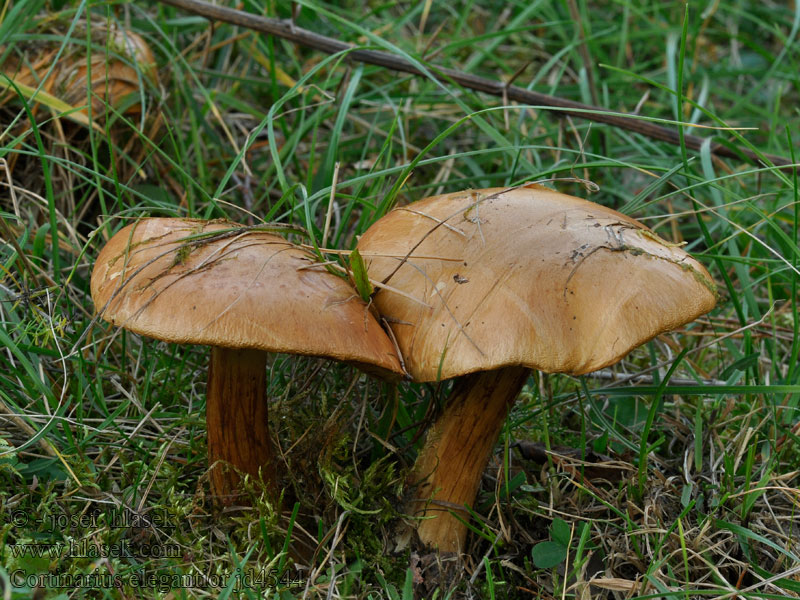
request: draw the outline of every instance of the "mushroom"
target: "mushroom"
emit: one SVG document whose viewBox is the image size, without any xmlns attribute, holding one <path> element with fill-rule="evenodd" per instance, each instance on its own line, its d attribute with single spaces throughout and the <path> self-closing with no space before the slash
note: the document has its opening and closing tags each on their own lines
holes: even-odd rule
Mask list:
<svg viewBox="0 0 800 600">
<path fill-rule="evenodd" d="M 93 47 L 105 48 L 105 52 L 95 49 L 87 55 L 85 44 L 63 50 L 61 38 L 54 43 L 31 43 L 23 46 L 25 58 L 12 55 L 0 66 L 0 70 L 17 84 L 33 89 L 38 87 L 43 77 L 49 73 L 48 79 L 42 83 L 42 89 L 70 106 L 81 107 L 91 102 L 93 118 L 101 120 L 106 113 L 108 106 L 121 110 L 127 117 L 136 117 L 142 112 L 139 101 L 129 101 L 140 91 L 142 74 L 154 84 L 158 83 L 155 58 L 147 43 L 137 33 L 114 26 L 98 25 L 92 28 Z M 81 108 L 72 118 L 77 118 L 83 122 L 88 115 L 87 108 Z M 42 28 L 52 35 L 63 37 L 64 32 L 59 30 L 49 31 L 49 24 L 43 24 Z M 87 87 L 90 93 L 87 100 Z M 53 65 L 55 58 L 60 59 Z"/>
<path fill-rule="evenodd" d="M 380 289 L 372 298 L 381 315 L 389 321 L 408 372 L 418 383 L 458 378 L 442 413 L 429 430 L 408 482 L 418 489 L 408 511 L 424 518 L 416 521 L 421 542 L 444 551 L 463 551 L 467 528 L 456 518 L 470 519 L 464 505 L 473 504 L 483 471 L 508 412 L 532 369 L 580 375 L 611 365 L 654 336 L 680 326 L 713 309 L 717 290 L 708 272 L 686 252 L 660 238 L 641 223 L 606 207 L 534 185 L 514 188 L 475 190 L 433 197 L 391 211 L 366 231 L 357 244 L 371 278 L 428 304 L 428 308 L 388 289 Z"/>
<path fill-rule="evenodd" d="M 322 269 L 308 269 L 315 261 L 308 253 L 278 236 L 224 222 L 152 217 L 128 226 L 113 236 L 98 256 L 91 278 L 92 297 L 101 316 L 108 322 L 142 335 L 179 344 L 202 344 L 212 346 L 208 378 L 206 413 L 212 490 L 219 497 L 230 500 L 239 488 L 239 472 L 263 478 L 268 490 L 277 496 L 275 462 L 269 434 L 265 393 L 266 362 L 269 351 L 332 358 L 350 362 L 384 376 L 402 373 L 392 342 L 347 281 Z M 215 467 L 219 461 L 232 464 L 235 470 Z"/>
</svg>

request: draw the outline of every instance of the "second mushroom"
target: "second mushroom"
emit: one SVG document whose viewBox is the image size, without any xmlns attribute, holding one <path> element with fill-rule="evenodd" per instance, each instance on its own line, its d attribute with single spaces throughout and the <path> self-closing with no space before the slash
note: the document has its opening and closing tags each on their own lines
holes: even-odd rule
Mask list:
<svg viewBox="0 0 800 600">
<path fill-rule="evenodd" d="M 199 344 L 212 346 L 208 378 L 206 412 L 212 491 L 228 504 L 240 493 L 240 474 L 263 479 L 273 498 L 278 496 L 275 459 L 267 421 L 266 364 L 269 351 L 330 358 L 354 363 L 372 373 L 392 378 L 402 373 L 392 342 L 347 281 L 322 269 L 310 269 L 315 260 L 307 252 L 276 235 L 227 222 L 152 218 L 124 227 L 107 244 L 98 257 L 91 279 L 92 297 L 101 316 L 112 323 L 145 336 L 180 344 Z"/>
<path fill-rule="evenodd" d="M 715 307 L 715 286 L 706 269 L 682 249 L 664 241 L 639 222 L 603 206 L 534 185 L 515 188 L 474 190 L 430 198 L 391 211 L 362 235 L 357 248 L 367 260 L 369 276 L 404 294 L 383 288 L 374 295 L 374 304 L 390 323 L 407 368 L 416 381 L 427 382 L 458 377 L 446 406 L 428 433 L 408 483 L 415 494 L 407 509 L 417 517 L 417 530 L 423 543 L 445 551 L 463 552 L 467 530 L 461 521 L 470 519 L 465 506 L 473 504 L 483 471 L 509 410 L 526 381 L 530 369 L 579 375 L 619 362 L 629 351 L 659 334 L 687 323 Z"/>
</svg>

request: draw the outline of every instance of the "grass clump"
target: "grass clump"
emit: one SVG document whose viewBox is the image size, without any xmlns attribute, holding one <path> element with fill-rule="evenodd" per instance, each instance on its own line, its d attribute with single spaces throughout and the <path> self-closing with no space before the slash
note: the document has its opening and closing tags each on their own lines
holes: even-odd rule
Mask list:
<svg viewBox="0 0 800 600">
<path fill-rule="evenodd" d="M 796 172 L 715 157 L 708 146 L 694 151 L 612 127 L 434 81 L 324 54 L 157 4 L 11 2 L 0 14 L 0 69 L 37 63 L 32 51 L 46 46 L 91 67 L 91 48 L 136 70 L 135 89 L 119 107 L 86 84 L 69 105 L 91 113 L 94 126 L 71 122 L 60 105 L 3 82 L 0 121 L 0 586 L 5 598 L 217 597 L 460 598 L 652 597 L 791 598 L 799 594 L 800 535 L 797 530 L 800 378 L 798 191 Z M 463 565 L 425 551 L 410 540 L 396 553 L 403 481 L 448 385 L 380 385 L 349 367 L 305 358 L 274 356 L 269 364 L 272 425 L 286 468 L 282 514 L 252 484 L 252 507 L 221 510 L 209 502 L 204 423 L 205 352 L 147 340 L 95 321 L 88 283 L 92 265 L 104 242 L 131 219 L 148 216 L 224 218 L 248 225 L 276 222 L 304 229 L 312 246 L 326 237 L 328 248 L 351 249 L 368 226 L 392 207 L 438 193 L 549 179 L 559 189 L 633 215 L 671 243 L 681 243 L 709 269 L 720 289 L 719 307 L 683 330 L 660 336 L 613 367 L 582 377 L 535 375 L 511 415 L 480 490 Z M 444 66 L 651 119 L 680 121 L 685 132 L 792 158 L 798 143 L 796 32 L 800 14 L 783 5 L 749 2 L 708 6 L 512 2 L 499 9 L 486 3 L 333 4 L 299 3 L 296 25 L 419 61 L 429 67 Z M 129 30 L 146 41 L 156 58 L 158 82 L 123 54 L 111 31 Z M 246 11 L 289 19 L 288 3 L 245 4 Z M 542 544 L 549 544 L 553 560 L 542 562 Z M 711 130 L 697 126 L 756 128 Z"/>
</svg>

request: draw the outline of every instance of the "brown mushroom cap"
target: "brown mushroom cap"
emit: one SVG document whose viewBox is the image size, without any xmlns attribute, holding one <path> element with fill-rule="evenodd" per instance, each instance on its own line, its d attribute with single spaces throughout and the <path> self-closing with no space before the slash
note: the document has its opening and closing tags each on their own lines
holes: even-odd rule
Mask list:
<svg viewBox="0 0 800 600">
<path fill-rule="evenodd" d="M 98 25 L 93 31 L 94 46 L 102 48 L 110 43 L 111 52 L 92 51 L 87 58 L 86 48 L 78 46 L 62 54 L 54 67 L 53 62 L 62 50 L 61 43 L 30 45 L 26 62 L 13 55 L 0 65 L 0 71 L 16 83 L 35 88 L 39 86 L 43 77 L 52 69 L 48 78 L 43 84 L 43 90 L 72 106 L 84 106 L 87 102 L 87 84 L 90 83 L 93 119 L 101 118 L 107 111 L 106 103 L 120 110 L 128 97 L 138 94 L 142 85 L 140 73 L 156 86 L 158 81 L 155 57 L 145 40 L 136 33 L 114 26 L 108 29 Z M 141 113 L 141 105 L 137 100 L 124 105 L 124 113 L 130 117 Z M 62 32 L 45 30 L 57 36 Z M 85 116 L 88 112 L 83 108 L 79 112 Z M 90 73 L 91 66 L 91 82 L 87 81 Z"/>
<path fill-rule="evenodd" d="M 682 325 L 711 310 L 716 302 L 715 284 L 703 266 L 681 249 L 660 239 L 641 223 L 603 206 L 537 186 L 473 190 L 429 198 L 389 212 L 362 236 L 357 247 L 367 263 L 369 276 L 427 303 L 430 308 L 383 288 L 373 297 L 379 312 L 390 320 L 408 371 L 418 381 L 430 381 L 519 364 L 544 371 L 583 374 L 617 362 L 632 349 L 659 334 Z M 385 255 L 404 256 L 412 252 L 407 262 Z"/>
<path fill-rule="evenodd" d="M 308 253 L 280 237 L 263 232 L 246 232 L 223 234 L 241 226 L 225 222 L 167 218 L 150 218 L 125 227 L 110 240 L 98 257 L 91 279 L 92 298 L 105 320 L 139 334 L 171 342 L 200 344 L 233 348 L 246 348 L 332 358 L 376 367 L 385 373 L 402 373 L 392 342 L 347 281 L 319 268 L 298 270 L 315 262 Z M 218 232 L 215 240 L 186 237 Z"/>
</svg>

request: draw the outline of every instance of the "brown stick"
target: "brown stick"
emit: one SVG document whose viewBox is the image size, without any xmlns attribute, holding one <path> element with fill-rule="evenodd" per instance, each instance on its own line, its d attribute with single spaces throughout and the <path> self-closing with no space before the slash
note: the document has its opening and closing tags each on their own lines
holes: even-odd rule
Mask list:
<svg viewBox="0 0 800 600">
<path fill-rule="evenodd" d="M 474 504 L 481 477 L 509 410 L 527 379 L 529 369 L 522 367 L 509 367 L 504 369 L 479 373 L 462 377 L 456 382 L 445 410 L 429 431 L 425 444 L 417 459 L 409 481 L 409 485 L 418 485 L 408 509 L 413 516 L 426 518 L 418 522 L 417 530 L 421 540 L 426 544 L 442 551 L 463 553 L 467 529 L 451 512 L 468 521 L 470 516 L 463 506 Z"/>
<path fill-rule="evenodd" d="M 464 87 L 525 104 L 550 107 L 563 114 L 596 122 L 604 123 L 676 145 L 680 145 L 680 138 L 677 131 L 638 118 L 612 113 L 607 109 L 544 94 L 453 69 L 427 65 L 427 73 L 405 58 L 381 51 L 356 49 L 350 44 L 297 27 L 290 21 L 268 18 L 221 6 L 216 6 L 200 0 L 158 0 L 164 4 L 172 5 L 208 18 L 233 24 L 288 40 L 299 45 L 305 46 L 331 54 L 349 50 L 348 59 L 415 75 L 429 76 L 446 83 L 454 82 Z M 730 148 L 719 143 L 711 142 L 711 151 L 714 155 L 740 160 L 744 158 L 754 164 L 763 164 L 761 157 L 754 151 L 744 148 Z M 693 150 L 700 150 L 705 138 L 687 134 L 683 137 L 686 147 Z M 783 157 L 764 153 L 761 155 L 775 165 L 793 168 L 791 161 Z"/>
<path fill-rule="evenodd" d="M 238 472 L 250 475 L 257 480 L 262 477 L 269 490 L 276 491 L 276 474 L 268 423 L 268 406 L 265 395 L 267 353 L 259 350 L 241 350 L 213 347 L 209 369 L 206 412 L 209 464 L 212 468 L 210 474 L 212 491 L 223 504 L 230 505 L 241 496 L 241 482 Z"/>
</svg>

